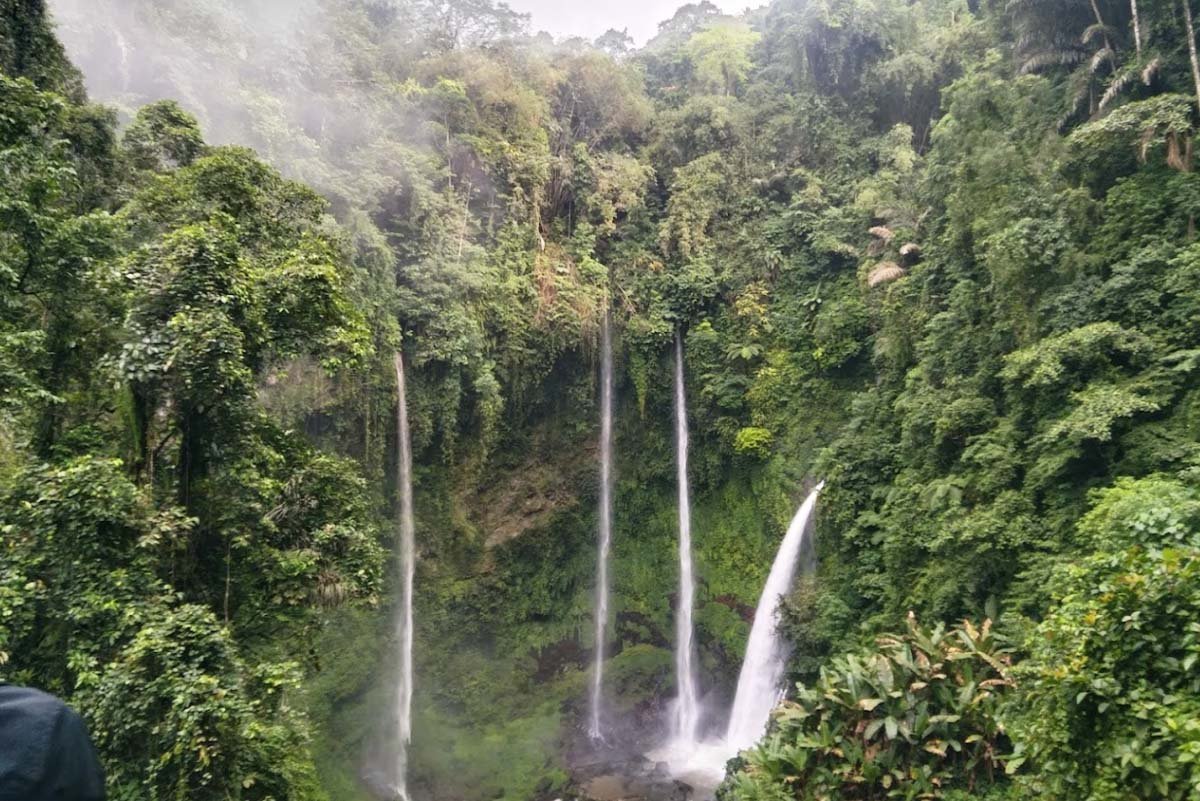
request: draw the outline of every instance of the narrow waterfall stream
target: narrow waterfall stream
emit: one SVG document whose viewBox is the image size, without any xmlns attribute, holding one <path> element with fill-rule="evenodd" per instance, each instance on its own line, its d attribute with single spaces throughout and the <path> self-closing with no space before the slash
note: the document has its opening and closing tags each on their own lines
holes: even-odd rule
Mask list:
<svg viewBox="0 0 1200 801">
<path fill-rule="evenodd" d="M 594 651 L 589 713 L 588 735 L 594 741 L 603 740 L 602 715 L 602 693 L 607 621 L 609 614 L 609 581 L 608 572 L 611 544 L 612 500 L 613 383 L 613 362 L 610 323 L 607 313 L 602 323 L 601 338 L 600 467 L 598 551 L 596 582 L 596 595 L 594 615 Z"/>
<path fill-rule="evenodd" d="M 403 801 L 409 801 L 407 786 L 407 752 L 411 737 L 411 712 L 413 687 L 413 595 L 415 564 L 415 530 L 413 514 L 412 457 L 407 406 L 403 355 L 397 350 L 394 358 L 397 386 L 397 512 L 399 535 L 399 563 L 401 579 L 399 610 L 396 621 L 396 629 L 399 646 L 399 665 L 397 682 L 395 715 L 397 751 L 394 762 L 393 786 L 397 797 Z"/>
<path fill-rule="evenodd" d="M 680 580 L 676 618 L 676 650 L 675 657 L 677 696 L 674 703 L 671 736 L 677 747 L 695 743 L 699 721 L 698 691 L 693 661 L 694 651 L 693 641 L 694 633 L 693 613 L 695 589 L 691 531 L 690 494 L 688 479 L 688 425 L 682 335 L 677 331 L 675 343 L 675 400 L 678 494 Z"/>
<path fill-rule="evenodd" d="M 793 519 L 782 542 L 758 604 L 739 680 L 725 740 L 734 753 L 753 745 L 764 733 L 772 710 L 779 700 L 783 689 L 783 678 L 788 653 L 787 642 L 779 632 L 777 624 L 781 598 L 791 590 L 810 527 L 809 523 L 820 492 L 824 485 L 822 481 L 808 496 Z"/>
</svg>

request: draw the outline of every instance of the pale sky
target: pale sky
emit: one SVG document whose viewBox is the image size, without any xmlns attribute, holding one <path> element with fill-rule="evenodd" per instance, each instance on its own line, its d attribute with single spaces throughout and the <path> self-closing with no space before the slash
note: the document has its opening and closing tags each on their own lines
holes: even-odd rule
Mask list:
<svg viewBox="0 0 1200 801">
<path fill-rule="evenodd" d="M 619 30 L 626 29 L 638 45 L 642 45 L 656 33 L 659 22 L 671 18 L 678 7 L 686 4 L 687 0 L 508 0 L 508 5 L 515 10 L 532 15 L 530 30 L 534 32 L 545 30 L 556 37 L 577 36 L 593 39 L 611 28 Z M 729 13 L 739 13 L 748 7 L 755 7 L 764 4 L 766 0 L 713 0 L 716 6 Z"/>
</svg>

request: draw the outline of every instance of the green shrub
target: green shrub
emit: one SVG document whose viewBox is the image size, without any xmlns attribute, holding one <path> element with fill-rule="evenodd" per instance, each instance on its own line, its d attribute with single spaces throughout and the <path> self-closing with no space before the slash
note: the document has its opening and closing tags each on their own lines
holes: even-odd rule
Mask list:
<svg viewBox="0 0 1200 801">
<path fill-rule="evenodd" d="M 1080 533 L 1101 548 L 1092 556 L 1056 571 L 1057 605 L 1029 637 L 1030 656 L 1016 671 L 1023 688 L 1011 713 L 1010 728 L 1017 747 L 1011 770 L 1028 761 L 1035 767 L 1027 786 L 1042 797 L 1090 801 L 1194 799 L 1200 795 L 1200 528 L 1196 490 L 1176 481 L 1155 477 L 1125 482 L 1102 492 L 1094 509 L 1080 524 Z"/>
<path fill-rule="evenodd" d="M 765 457 L 769 455 L 774 436 L 770 430 L 758 427 L 748 427 L 738 430 L 734 440 L 734 448 L 736 452 L 761 457 Z"/>
</svg>

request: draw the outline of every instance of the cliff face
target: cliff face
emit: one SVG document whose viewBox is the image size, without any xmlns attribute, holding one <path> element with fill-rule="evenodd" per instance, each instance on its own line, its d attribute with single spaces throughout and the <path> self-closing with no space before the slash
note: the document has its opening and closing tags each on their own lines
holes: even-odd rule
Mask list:
<svg viewBox="0 0 1200 801">
<path fill-rule="evenodd" d="M 595 581 L 598 475 L 595 408 L 556 406 L 544 416 L 531 417 L 528 430 L 513 429 L 485 470 L 423 463 L 415 492 L 422 554 L 417 579 L 417 682 L 410 787 L 436 798 L 557 796 L 570 781 L 583 781 L 598 765 L 635 759 L 658 744 L 667 724 L 667 704 L 674 692 L 672 651 L 678 568 L 676 498 L 670 384 L 657 382 L 650 388 L 644 417 L 623 379 L 616 428 L 616 485 L 612 567 L 614 614 L 604 692 L 609 709 L 611 742 L 599 751 L 584 734 Z M 698 651 L 708 726 L 721 728 L 749 630 L 749 620 L 783 527 L 764 511 L 762 470 L 737 471 L 696 489 L 694 520 L 699 585 L 696 603 Z M 349 787 L 380 732 L 376 709 L 387 697 L 390 657 L 380 624 L 369 625 L 351 642 L 343 624 L 335 623 L 322 652 L 331 655 L 312 686 L 336 699 L 330 714 L 327 769 Z M 363 654 L 375 654 L 376 668 L 362 669 Z M 586 361 L 579 368 L 580 381 L 592 381 Z"/>
</svg>

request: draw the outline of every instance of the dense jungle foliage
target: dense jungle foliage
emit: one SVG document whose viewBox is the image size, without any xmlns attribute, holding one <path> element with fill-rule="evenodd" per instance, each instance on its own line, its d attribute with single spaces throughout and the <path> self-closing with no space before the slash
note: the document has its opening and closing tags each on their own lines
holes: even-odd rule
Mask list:
<svg viewBox="0 0 1200 801">
<path fill-rule="evenodd" d="M 734 18 L 704 1 L 682 7 L 644 48 L 614 30 L 592 43 L 529 34 L 528 20 L 493 0 L 50 0 L 0 0 L 0 678 L 60 693 L 89 721 L 116 799 L 366 799 L 360 776 L 380 743 L 391 674 L 395 407 L 392 352 L 404 349 L 418 474 L 417 679 L 410 785 L 420 799 L 549 799 L 569 796 L 586 682 L 594 563 L 597 330 L 610 313 L 618 336 L 617 482 L 608 696 L 630 740 L 653 729 L 669 696 L 676 554 L 669 358 L 676 330 L 684 334 L 693 436 L 698 642 L 712 728 L 736 678 L 753 610 L 781 533 L 808 486 L 823 478 L 815 571 L 786 602 L 795 688 L 761 745 L 734 762 L 722 799 L 1031 798 L 1108 801 L 1200 798 L 1200 192 L 1192 150 L 1200 92 L 1193 0 L 781 0 Z"/>
</svg>

